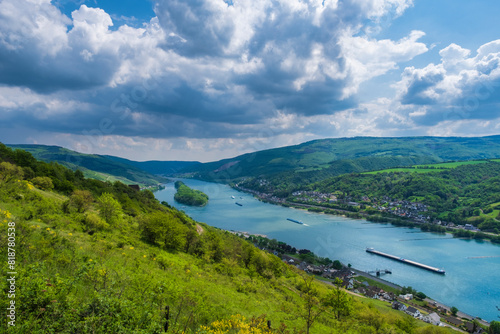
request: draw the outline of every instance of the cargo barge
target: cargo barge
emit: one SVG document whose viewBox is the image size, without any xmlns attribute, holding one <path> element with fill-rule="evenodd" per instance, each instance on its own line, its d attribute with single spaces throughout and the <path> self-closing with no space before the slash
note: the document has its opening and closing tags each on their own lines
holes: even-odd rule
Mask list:
<svg viewBox="0 0 500 334">
<path fill-rule="evenodd" d="M 302 224 L 303 226 L 304 223 L 300 221 L 294 220 L 296 219 L 287 218 L 287 220 L 298 224 Z"/>
<path fill-rule="evenodd" d="M 433 267 L 413 261 L 396 256 L 378 251 L 372 248 L 368 248 L 367 247 L 366 252 L 374 254 L 388 258 L 394 260 L 408 264 L 440 274 L 445 274 L 445 270 Z"/>
</svg>

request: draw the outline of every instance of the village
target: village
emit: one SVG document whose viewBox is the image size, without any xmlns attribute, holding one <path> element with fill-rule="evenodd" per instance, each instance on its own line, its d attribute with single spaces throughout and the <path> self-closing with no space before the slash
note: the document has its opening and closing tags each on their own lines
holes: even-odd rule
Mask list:
<svg viewBox="0 0 500 334">
<path fill-rule="evenodd" d="M 272 194 L 261 192 L 246 188 L 236 183 L 235 189 L 252 194 L 261 200 L 275 204 L 290 206 L 297 205 L 306 207 L 315 206 L 319 208 L 330 209 L 332 208 L 340 212 L 356 212 L 363 214 L 362 210 L 368 209 L 374 211 L 391 215 L 408 220 L 413 223 L 418 224 L 432 224 L 443 227 L 459 230 L 464 230 L 474 232 L 480 232 L 480 230 L 471 224 L 457 225 L 453 223 L 440 220 L 435 220 L 430 217 L 428 206 L 422 203 L 403 200 L 398 200 L 385 196 L 380 199 L 363 196 L 359 202 L 354 201 L 352 197 L 334 193 L 323 193 L 315 191 L 295 191 L 287 198 L 278 197 Z"/>
<path fill-rule="evenodd" d="M 350 293 L 367 298 L 374 299 L 386 302 L 391 308 L 405 313 L 414 318 L 436 326 L 442 326 L 455 328 L 464 332 L 476 334 L 485 333 L 483 329 L 473 322 L 474 318 L 464 314 L 457 315 L 453 310 L 428 298 L 418 298 L 420 293 L 414 294 L 410 293 L 398 294 L 392 291 L 402 291 L 400 287 L 376 277 L 352 268 L 343 266 L 341 269 L 335 269 L 330 265 L 314 265 L 288 255 L 281 255 L 283 261 L 289 265 L 293 266 L 307 273 L 315 275 L 328 282 L 332 282 L 337 278 L 342 281 L 342 287 Z M 371 284 L 364 278 L 369 278 L 370 282 L 374 280 L 381 282 L 380 284 Z"/>
</svg>

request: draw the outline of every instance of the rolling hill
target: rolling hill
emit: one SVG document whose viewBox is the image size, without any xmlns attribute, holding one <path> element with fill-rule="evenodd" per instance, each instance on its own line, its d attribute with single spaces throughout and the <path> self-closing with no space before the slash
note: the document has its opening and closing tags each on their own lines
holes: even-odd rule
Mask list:
<svg viewBox="0 0 500 334">
<path fill-rule="evenodd" d="M 133 166 L 151 174 L 158 175 L 171 175 L 176 173 L 182 170 L 187 168 L 194 167 L 202 163 L 195 161 L 144 161 L 142 162 L 130 160 L 114 156 L 107 155 L 103 155 L 101 156 L 110 159 L 114 161 Z"/>
<path fill-rule="evenodd" d="M 47 162 L 56 162 L 73 170 L 81 170 L 84 174 L 87 177 L 103 181 L 120 181 L 126 184 L 139 184 L 144 186 L 157 185 L 158 183 L 166 181 L 166 179 L 158 176 L 153 175 L 137 167 L 119 161 L 119 158 L 114 159 L 104 156 L 79 153 L 68 149 L 57 146 L 35 145 L 6 145 L 14 149 L 21 149 L 29 152 L 37 159 Z"/>
<path fill-rule="evenodd" d="M 272 183 L 278 178 L 277 182 L 304 183 L 314 182 L 334 176 L 354 172 L 361 172 L 396 167 L 452 161 L 474 160 L 496 158 L 500 157 L 500 136 L 466 138 L 458 137 L 403 137 L 399 138 L 363 137 L 314 140 L 298 145 L 279 148 L 250 153 L 228 159 L 188 167 L 182 171 L 193 173 L 194 177 L 207 180 L 230 183 L 249 178 L 263 178 Z"/>
</svg>

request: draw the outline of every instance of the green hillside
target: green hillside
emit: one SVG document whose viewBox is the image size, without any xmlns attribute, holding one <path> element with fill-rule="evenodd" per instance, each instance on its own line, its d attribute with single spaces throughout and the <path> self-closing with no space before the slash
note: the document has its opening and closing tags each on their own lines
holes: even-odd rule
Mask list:
<svg viewBox="0 0 500 334">
<path fill-rule="evenodd" d="M 128 165 L 130 165 L 152 174 L 157 175 L 171 175 L 176 173 L 182 170 L 187 168 L 191 168 L 202 163 L 193 161 L 142 161 L 144 162 L 134 161 L 114 156 L 104 155 L 103 157 Z"/>
<path fill-rule="evenodd" d="M 391 169 L 371 173 L 355 174 L 348 174 L 332 178 L 308 185 L 304 185 L 304 189 L 317 191 L 323 193 L 334 193 L 338 195 L 338 200 L 359 201 L 367 207 L 383 205 L 385 197 L 397 200 L 422 203 L 428 206 L 425 216 L 430 216 L 432 220 L 443 220 L 457 224 L 472 224 L 484 231 L 500 233 L 500 218 L 499 214 L 500 190 L 500 160 L 491 161 L 475 161 L 463 163 L 453 163 L 419 166 L 421 168 Z"/>
<path fill-rule="evenodd" d="M 289 188 L 296 184 L 314 182 L 344 173 L 369 171 L 390 168 L 450 161 L 487 159 L 500 157 L 500 136 L 475 138 L 445 137 L 415 137 L 395 138 L 363 137 L 317 140 L 297 145 L 256 152 L 242 155 L 231 159 L 227 159 L 216 162 L 202 164 L 185 169 L 201 179 L 230 183 L 249 177 L 258 178 L 264 178 L 272 184 L 279 185 L 283 188 Z"/>
<path fill-rule="evenodd" d="M 87 154 L 80 153 L 56 146 L 34 145 L 8 145 L 14 149 L 21 149 L 29 152 L 37 159 L 47 162 L 56 162 L 73 170 L 81 170 L 86 177 L 92 178 L 103 181 L 120 181 L 126 184 L 138 184 L 145 186 L 157 185 L 158 183 L 166 181 L 164 178 L 153 175 L 139 168 L 104 156 Z"/>
<path fill-rule="evenodd" d="M 10 239 L 2 238 L 2 247 L 12 260 L 1 263 L 2 272 L 13 272 L 8 280 L 2 280 L 0 288 L 9 294 L 0 299 L 1 317 L 5 319 L 15 313 L 15 326 L 6 331 L 14 333 L 303 333 L 450 333 L 447 329 L 430 326 L 394 310 L 386 303 L 347 295 L 344 291 L 319 282 L 281 261 L 278 257 L 260 250 L 242 238 L 195 221 L 165 203 L 160 204 L 149 190 L 136 191 L 119 182 L 112 183 L 84 178 L 80 171 L 74 172 L 57 164 L 49 164 L 35 160 L 28 152 L 13 151 L 0 143 L 0 233 L 5 236 L 11 232 Z M 271 320 L 271 330 L 266 324 Z"/>
<path fill-rule="evenodd" d="M 444 170 L 466 165 L 474 165 L 486 163 L 489 161 L 500 161 L 499 159 L 494 159 L 490 160 L 484 160 L 462 161 L 450 162 L 433 164 L 419 165 L 386 169 L 373 171 L 362 173 L 365 174 L 373 174 L 393 172 L 413 172 L 420 173 L 439 172 Z"/>
</svg>

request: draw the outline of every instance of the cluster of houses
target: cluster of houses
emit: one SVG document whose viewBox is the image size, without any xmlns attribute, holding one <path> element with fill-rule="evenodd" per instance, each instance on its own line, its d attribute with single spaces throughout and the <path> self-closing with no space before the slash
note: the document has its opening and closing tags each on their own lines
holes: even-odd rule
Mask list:
<svg viewBox="0 0 500 334">
<path fill-rule="evenodd" d="M 296 191 L 292 193 L 292 196 L 294 196 L 296 200 L 301 201 L 306 201 L 319 203 L 332 202 L 336 202 L 338 197 L 334 195 L 329 193 L 324 193 L 313 191 Z"/>
<path fill-rule="evenodd" d="M 373 201 L 378 203 L 372 206 L 382 212 L 387 212 L 393 214 L 397 216 L 408 218 L 413 220 L 416 222 L 425 223 L 430 221 L 430 217 L 423 214 L 428 211 L 427 206 L 421 203 L 416 202 L 412 202 L 404 200 L 393 200 L 385 196 L 381 201 Z"/>
<path fill-rule="evenodd" d="M 369 197 L 364 196 L 360 199 L 364 202 L 369 202 L 372 207 L 382 212 L 390 213 L 397 216 L 411 219 L 416 222 L 425 223 L 430 221 L 430 217 L 424 213 L 429 211 L 427 206 L 425 204 L 403 200 L 394 200 L 386 196 L 379 200 L 375 198 L 370 199 Z M 295 200 L 305 202 L 313 202 L 318 204 L 325 203 L 339 202 L 340 203 L 352 206 L 359 206 L 360 203 L 352 201 L 352 198 L 348 197 L 340 199 L 335 195 L 330 193 L 324 193 L 312 191 L 298 191 L 291 193 L 295 198 Z"/>
<path fill-rule="evenodd" d="M 273 195 L 269 193 L 265 193 L 250 189 L 243 187 L 239 184 L 236 184 L 235 187 L 237 189 L 245 192 L 250 193 L 263 200 L 276 203 L 280 203 L 282 204 L 286 202 L 285 198 L 278 197 Z M 259 180 L 260 183 L 260 181 L 264 182 L 265 181 Z"/>
<path fill-rule="evenodd" d="M 443 318 L 445 322 L 441 322 L 441 317 L 439 313 L 447 315 L 448 310 L 440 305 L 431 305 L 431 314 L 423 314 L 416 308 L 412 306 L 408 306 L 403 303 L 410 303 L 413 298 L 412 294 L 397 295 L 391 292 L 388 292 L 378 287 L 369 285 L 368 282 L 356 280 L 357 274 L 349 268 L 344 267 L 338 270 L 333 269 L 331 265 L 313 265 L 306 262 L 300 261 L 286 255 L 282 255 L 283 261 L 296 267 L 301 270 L 330 279 L 338 278 L 342 280 L 342 285 L 344 288 L 365 296 L 368 298 L 377 299 L 391 303 L 393 309 L 403 312 L 415 318 L 436 326 L 443 326 L 447 323 L 457 327 L 465 328 L 469 333 L 479 334 L 484 333 L 483 329 L 479 327 L 475 328 L 472 322 L 465 323 L 461 320 L 452 316 L 447 316 Z"/>
<path fill-rule="evenodd" d="M 441 317 L 435 312 L 431 313 L 427 315 L 422 315 L 419 310 L 411 306 L 408 306 L 398 301 L 394 301 L 392 304 L 392 308 L 406 313 L 407 314 L 417 319 L 423 320 L 423 321 L 433 325 L 440 326 L 441 324 Z"/>
</svg>

